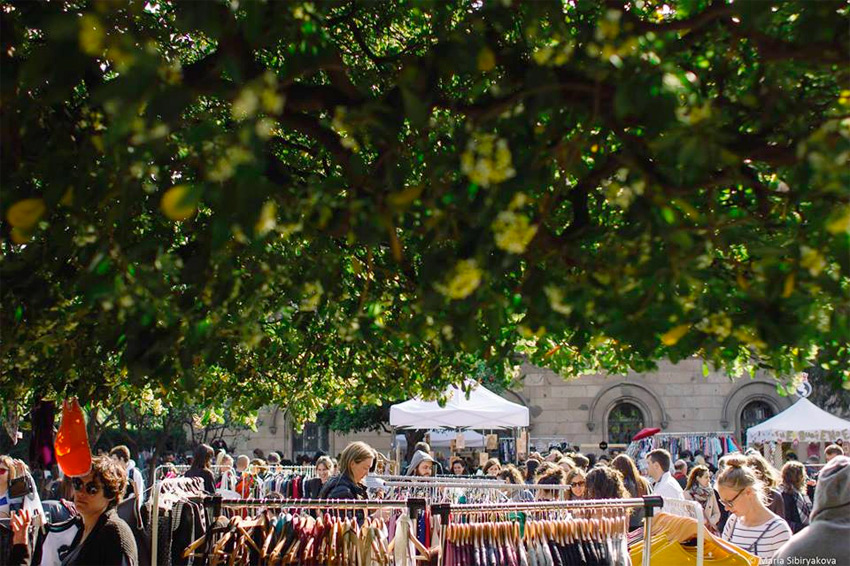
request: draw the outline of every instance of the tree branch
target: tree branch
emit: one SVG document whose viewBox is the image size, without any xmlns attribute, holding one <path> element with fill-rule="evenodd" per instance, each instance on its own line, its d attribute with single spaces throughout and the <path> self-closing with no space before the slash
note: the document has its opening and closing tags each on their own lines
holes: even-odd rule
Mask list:
<svg viewBox="0 0 850 566">
<path fill-rule="evenodd" d="M 609 8 L 620 10 L 627 22 L 626 29 L 632 29 L 640 33 L 652 32 L 659 33 L 670 31 L 679 31 L 686 30 L 693 31 L 727 15 L 734 13 L 736 6 L 720 3 L 714 3 L 702 12 L 689 18 L 678 20 L 672 20 L 659 23 L 649 22 L 638 18 L 631 12 L 626 10 L 626 3 L 620 1 L 610 0 L 606 3 Z"/>
<path fill-rule="evenodd" d="M 318 119 L 306 114 L 294 113 L 287 109 L 279 118 L 282 124 L 312 138 L 318 142 L 332 155 L 334 159 L 343 169 L 352 182 L 361 186 L 365 185 L 363 177 L 364 168 L 355 166 L 359 160 L 356 155 L 341 144 L 339 136 L 331 130 L 321 125 Z"/>
</svg>

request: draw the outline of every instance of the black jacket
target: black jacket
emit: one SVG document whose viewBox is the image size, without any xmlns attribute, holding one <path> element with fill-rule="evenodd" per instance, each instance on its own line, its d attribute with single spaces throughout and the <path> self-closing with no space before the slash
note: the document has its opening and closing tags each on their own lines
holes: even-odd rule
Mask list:
<svg viewBox="0 0 850 566">
<path fill-rule="evenodd" d="M 319 493 L 319 499 L 367 499 L 368 495 L 366 487 L 355 483 L 347 474 L 340 474 L 329 479 Z"/>
<path fill-rule="evenodd" d="M 138 566 L 136 541 L 130 528 L 117 514 L 115 509 L 109 509 L 103 513 L 90 534 L 81 545 L 76 538 L 73 547 L 62 562 L 62 566 Z M 29 550 L 26 545 L 14 545 L 9 564 L 29 564 Z M 80 530 L 79 537 L 83 536 Z"/>
<path fill-rule="evenodd" d="M 324 484 L 322 484 L 321 479 L 317 477 L 315 477 L 308 480 L 303 484 L 304 490 L 304 497 L 310 499 L 318 499 Z"/>
</svg>

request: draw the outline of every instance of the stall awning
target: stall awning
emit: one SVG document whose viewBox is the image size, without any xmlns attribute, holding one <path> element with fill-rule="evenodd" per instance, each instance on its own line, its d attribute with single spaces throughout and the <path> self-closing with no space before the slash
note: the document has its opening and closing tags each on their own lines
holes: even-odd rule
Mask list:
<svg viewBox="0 0 850 566">
<path fill-rule="evenodd" d="M 417 398 L 392 406 L 390 410 L 390 426 L 402 428 L 428 429 L 443 428 L 498 429 L 527 427 L 529 423 L 529 412 L 527 407 L 507 400 L 469 379 L 466 384 L 472 387 L 468 399 L 461 386 L 450 386 L 444 394 L 449 399 L 442 408 L 437 401 L 427 401 Z"/>
<path fill-rule="evenodd" d="M 764 422 L 748 429 L 747 434 L 747 443 L 752 444 L 768 442 L 792 442 L 796 440 L 803 442 L 834 442 L 839 439 L 850 440 L 850 422 L 842 419 L 818 407 L 807 399 L 801 398 L 789 408 Z"/>
</svg>

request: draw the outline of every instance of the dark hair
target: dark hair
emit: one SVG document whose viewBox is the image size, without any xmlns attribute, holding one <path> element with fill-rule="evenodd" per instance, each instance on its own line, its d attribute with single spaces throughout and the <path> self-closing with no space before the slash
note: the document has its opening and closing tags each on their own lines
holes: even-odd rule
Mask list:
<svg viewBox="0 0 850 566">
<path fill-rule="evenodd" d="M 705 466 L 701 465 L 696 465 L 698 466 L 693 467 L 688 477 L 685 488 L 686 491 L 691 489 L 697 482 L 698 479 L 704 475 L 710 473 L 709 469 Z"/>
<path fill-rule="evenodd" d="M 509 483 L 514 484 L 522 484 L 524 483 L 522 475 L 518 468 L 511 464 L 509 464 L 503 467 L 497 476 L 499 478 L 505 480 Z"/>
<path fill-rule="evenodd" d="M 624 485 L 628 486 L 633 485 L 637 493 L 631 494 L 635 497 L 641 497 L 650 493 L 645 479 L 640 474 L 633 460 L 627 454 L 619 454 L 611 461 L 611 467 L 620 472 L 623 478 Z"/>
<path fill-rule="evenodd" d="M 679 454 L 679 458 L 683 460 L 689 460 L 693 459 L 693 457 L 692 453 L 688 450 L 682 450 Z"/>
<path fill-rule="evenodd" d="M 789 493 L 795 491 L 805 493 L 806 487 L 806 481 L 807 477 L 804 465 L 797 461 L 790 461 L 785 463 L 781 471 L 783 490 Z"/>
<path fill-rule="evenodd" d="M 97 456 L 92 459 L 92 464 L 91 469 L 92 479 L 97 481 L 102 486 L 104 495 L 110 502 L 110 506 L 116 505 L 124 494 L 127 484 L 127 474 L 124 468 L 109 456 Z"/>
<path fill-rule="evenodd" d="M 490 458 L 490 459 L 486 461 L 482 468 L 482 472 L 486 474 L 491 467 L 495 466 L 499 466 L 501 470 L 501 465 L 500 461 L 496 458 Z"/>
<path fill-rule="evenodd" d="M 569 457 L 574 461 L 577 466 L 586 470 L 590 466 L 590 461 L 585 455 L 578 453 L 573 454 Z"/>
<path fill-rule="evenodd" d="M 836 444 L 829 444 L 824 450 L 824 454 L 827 455 L 840 456 L 844 455 L 844 451 L 842 447 Z"/>
<path fill-rule="evenodd" d="M 532 481 L 540 465 L 540 461 L 535 459 L 530 459 L 525 462 L 525 470 L 526 468 L 525 477 L 526 481 Z"/>
<path fill-rule="evenodd" d="M 624 499 L 630 496 L 624 485 L 622 474 L 617 470 L 611 467 L 605 466 L 597 466 L 588 472 L 586 476 L 586 498 L 591 499 Z"/>
<path fill-rule="evenodd" d="M 119 445 L 112 448 L 109 453 L 109 457 L 117 457 L 125 462 L 129 462 L 131 455 L 130 451 L 128 447 L 124 445 Z"/>
<path fill-rule="evenodd" d="M 534 483 L 538 483 L 539 478 L 543 477 L 545 475 L 550 471 L 554 469 L 559 469 L 565 472 L 560 466 L 552 462 L 544 461 L 537 466 L 534 476 Z"/>
<path fill-rule="evenodd" d="M 208 469 L 214 456 L 214 450 L 209 444 L 200 444 L 195 447 L 193 454 L 193 460 L 191 466 L 192 469 Z"/>
<path fill-rule="evenodd" d="M 451 462 L 450 469 L 453 473 L 453 469 L 455 465 L 456 464 L 461 464 L 463 473 L 464 474 L 468 473 L 468 467 L 464 459 L 459 457 L 455 457 Z"/>
<path fill-rule="evenodd" d="M 552 466 L 548 467 L 541 466 L 542 472 L 538 473 L 535 483 L 537 484 L 554 485 L 565 485 L 567 475 L 565 470 L 558 465 L 552 464 Z"/>
<path fill-rule="evenodd" d="M 647 458 L 656 463 L 659 464 L 663 471 L 666 472 L 670 470 L 671 464 L 671 455 L 667 450 L 663 449 L 656 449 L 651 451 L 647 454 Z"/>
</svg>

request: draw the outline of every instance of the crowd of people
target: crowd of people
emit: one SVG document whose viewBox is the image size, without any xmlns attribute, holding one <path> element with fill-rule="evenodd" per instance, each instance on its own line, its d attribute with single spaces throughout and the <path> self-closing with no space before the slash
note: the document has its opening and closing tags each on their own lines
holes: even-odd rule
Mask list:
<svg viewBox="0 0 850 566">
<path fill-rule="evenodd" d="M 832 556 L 838 549 L 835 540 L 845 540 L 850 531 L 850 462 L 840 446 L 830 445 L 825 452 L 827 462 L 816 481 L 810 467 L 790 459 L 778 471 L 756 451 L 725 455 L 714 468 L 698 455 L 683 454 L 675 463 L 665 449 L 652 450 L 640 464 L 624 453 L 610 459 L 589 457 L 580 453 L 551 450 L 545 456 L 534 451 L 520 466 L 491 458 L 474 471 L 466 460 L 454 458 L 445 468 L 435 460 L 427 443 L 419 443 L 410 458 L 404 474 L 411 476 L 431 476 L 441 472 L 456 476 L 483 475 L 517 485 L 536 484 L 535 489 L 505 489 L 504 498 L 516 501 L 567 499 L 622 499 L 654 494 L 664 498 L 697 501 L 704 510 L 705 529 L 761 558 L 788 555 Z M 107 455 L 94 457 L 91 470 L 85 477 L 66 478 L 73 504 L 64 501 L 68 517 L 82 533 L 61 563 L 65 566 L 88 564 L 136 565 L 136 543 L 129 528 L 116 512 L 119 503 L 132 499 L 139 506 L 145 498 L 144 480 L 125 446 L 116 446 Z M 360 441 L 349 444 L 336 459 L 320 453 L 312 460 L 316 474 L 304 484 L 301 497 L 328 499 L 364 499 L 375 497 L 376 473 L 383 473 L 387 460 L 369 445 Z M 186 477 L 200 477 L 208 494 L 223 490 L 247 497 L 252 478 L 285 462 L 278 453 L 233 456 L 203 443 L 195 448 Z M 29 476 L 25 463 L 0 455 L 0 516 L 10 518 L 14 546 L 9 564 L 28 564 L 33 550 L 25 535 L 33 518 L 32 511 L 17 504 L 8 491 L 12 479 Z M 641 527 L 641 512 L 631 515 L 630 528 Z M 570 486 L 566 489 L 549 489 L 545 486 Z"/>
</svg>

